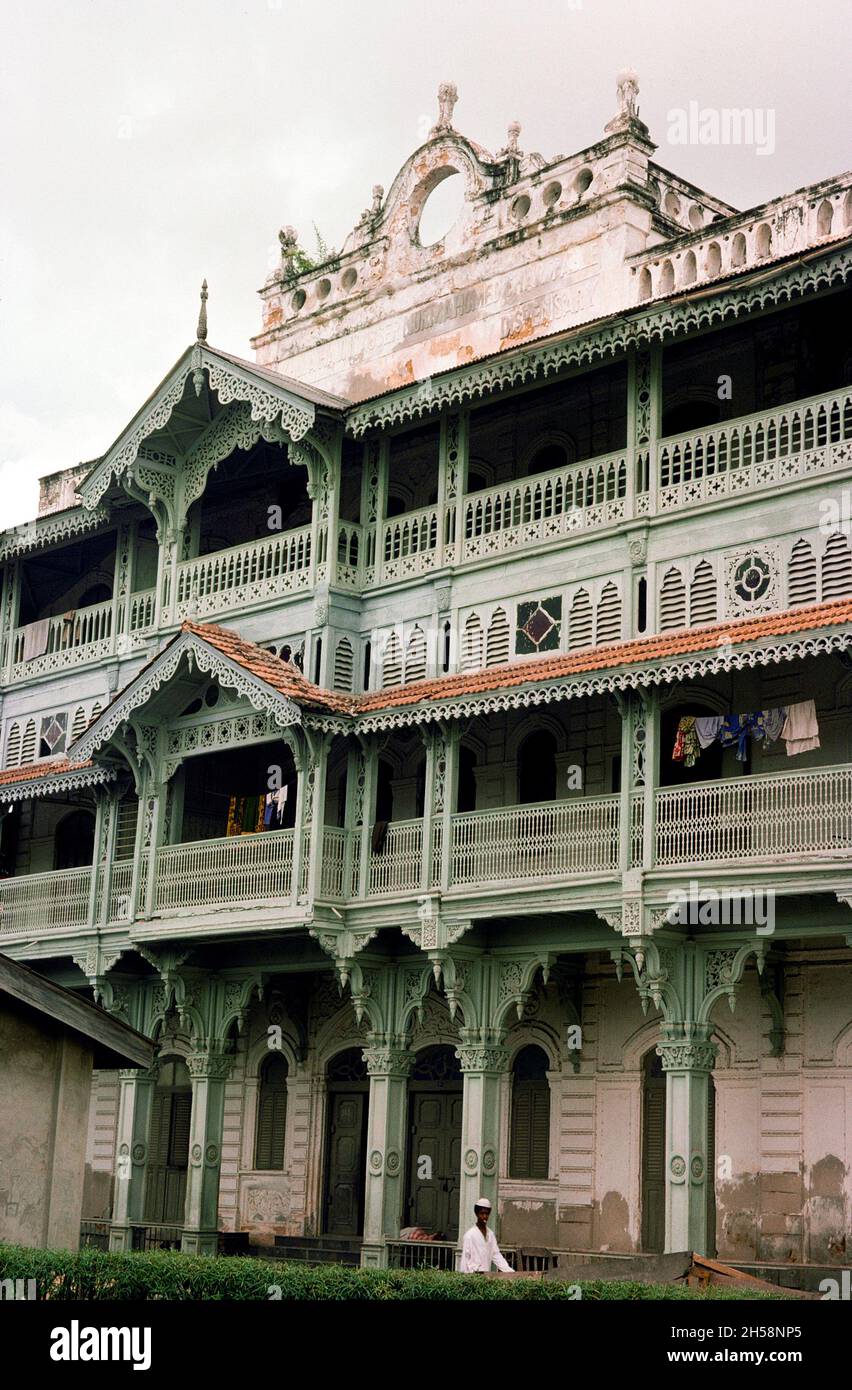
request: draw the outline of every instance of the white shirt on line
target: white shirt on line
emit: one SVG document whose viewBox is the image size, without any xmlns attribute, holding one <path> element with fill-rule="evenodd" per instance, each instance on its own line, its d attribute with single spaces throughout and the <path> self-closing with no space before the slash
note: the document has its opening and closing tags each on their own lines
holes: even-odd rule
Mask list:
<svg viewBox="0 0 852 1390">
<path fill-rule="evenodd" d="M 501 1253 L 494 1232 L 489 1228 L 484 1238 L 477 1225 L 474 1225 L 465 1233 L 460 1264 L 460 1272 L 467 1273 L 481 1272 L 486 1273 L 491 1272 L 492 1262 L 500 1272 L 512 1272 L 511 1267 Z"/>
</svg>

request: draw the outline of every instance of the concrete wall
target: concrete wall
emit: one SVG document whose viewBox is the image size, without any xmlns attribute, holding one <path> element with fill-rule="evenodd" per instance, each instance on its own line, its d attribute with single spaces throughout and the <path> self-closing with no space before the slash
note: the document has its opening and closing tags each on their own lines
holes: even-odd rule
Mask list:
<svg viewBox="0 0 852 1390">
<path fill-rule="evenodd" d="M 36 1023 L 4 999 L 0 1011 L 0 1241 L 40 1247 L 78 1249 L 82 1204 L 92 1067 L 92 1051 L 59 1030 L 52 1031 L 43 1020 Z"/>
</svg>

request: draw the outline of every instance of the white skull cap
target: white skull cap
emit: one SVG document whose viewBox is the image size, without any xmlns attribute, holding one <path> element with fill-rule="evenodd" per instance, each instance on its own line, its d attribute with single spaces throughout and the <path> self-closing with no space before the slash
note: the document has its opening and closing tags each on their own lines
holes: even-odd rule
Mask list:
<svg viewBox="0 0 852 1390">
<path fill-rule="evenodd" d="M 486 1197 L 480 1197 L 475 1203 L 475 1208 L 483 1208 L 491 1210 L 492 1204 L 490 1200 Z"/>
</svg>

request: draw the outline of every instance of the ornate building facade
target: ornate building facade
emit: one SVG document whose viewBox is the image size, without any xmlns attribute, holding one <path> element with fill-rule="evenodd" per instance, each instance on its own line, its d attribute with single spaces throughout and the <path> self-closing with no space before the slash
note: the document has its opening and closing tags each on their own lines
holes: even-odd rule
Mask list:
<svg viewBox="0 0 852 1390">
<path fill-rule="evenodd" d="M 450 1253 L 480 1191 L 494 1200 L 503 1242 L 569 1251 L 694 1250 L 748 1263 L 844 1264 L 852 1198 L 852 353 L 848 341 L 852 174 L 741 212 L 657 165 L 631 73 L 620 76 L 617 111 L 597 144 L 565 159 L 523 153 L 517 124 L 495 156 L 454 129 L 455 88 L 443 84 L 436 126 L 330 259 L 312 268 L 284 227 L 281 262 L 265 282 L 253 363 L 211 347 L 203 308 L 196 337 L 102 458 L 43 480 L 38 518 L 2 533 L 0 944 L 5 952 L 91 997 L 158 1043 L 150 1071 L 96 1074 L 92 1096 L 86 1217 L 108 1223 L 114 1249 L 172 1236 L 187 1251 L 213 1252 L 223 1231 L 352 1251 L 366 1264 L 406 1261 L 414 1228 Z M 442 237 L 423 245 L 421 215 L 446 179 L 464 189 L 460 215 Z"/>
</svg>

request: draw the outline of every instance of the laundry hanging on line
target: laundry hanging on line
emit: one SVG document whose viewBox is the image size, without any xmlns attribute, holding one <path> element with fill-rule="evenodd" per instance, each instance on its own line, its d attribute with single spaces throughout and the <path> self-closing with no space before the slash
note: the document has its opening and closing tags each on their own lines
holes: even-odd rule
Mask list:
<svg viewBox="0 0 852 1390">
<path fill-rule="evenodd" d="M 724 747 L 736 746 L 736 758 L 743 763 L 748 757 L 748 739 L 762 741 L 766 752 L 779 738 L 785 740 L 788 757 L 820 747 L 818 722 L 814 700 L 808 700 L 784 707 L 722 716 L 683 716 L 678 723 L 672 755 L 672 761 L 682 761 L 686 767 L 694 767 L 702 751 L 717 741 Z"/>
</svg>

